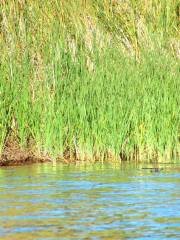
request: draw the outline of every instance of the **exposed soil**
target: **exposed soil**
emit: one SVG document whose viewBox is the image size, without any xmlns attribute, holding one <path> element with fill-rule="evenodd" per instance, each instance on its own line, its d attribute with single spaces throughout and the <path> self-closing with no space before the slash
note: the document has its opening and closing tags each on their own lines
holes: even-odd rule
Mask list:
<svg viewBox="0 0 180 240">
<path fill-rule="evenodd" d="M 0 167 L 5 166 L 14 166 L 32 164 L 37 163 L 41 163 L 50 162 L 51 160 L 50 158 L 46 157 L 39 157 L 34 154 L 31 150 L 27 149 L 22 149 L 16 141 L 14 141 L 8 140 L 6 143 L 2 153 L 0 157 Z"/>
</svg>

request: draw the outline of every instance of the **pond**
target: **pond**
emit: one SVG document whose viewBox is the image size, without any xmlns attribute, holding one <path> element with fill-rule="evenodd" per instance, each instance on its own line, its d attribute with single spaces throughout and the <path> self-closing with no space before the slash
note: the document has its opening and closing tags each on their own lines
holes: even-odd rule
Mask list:
<svg viewBox="0 0 180 240">
<path fill-rule="evenodd" d="M 77 165 L 71 166 L 44 164 L 39 165 L 3 168 L 0 169 L 0 239 L 6 240 L 23 239 L 46 239 L 50 240 L 61 239 L 92 239 L 96 240 L 103 239 L 164 239 L 180 239 L 180 166 L 167 166 L 161 171 L 153 171 L 146 169 L 139 165 L 126 164 L 114 166 L 110 165 L 96 165 L 88 166 Z"/>
</svg>

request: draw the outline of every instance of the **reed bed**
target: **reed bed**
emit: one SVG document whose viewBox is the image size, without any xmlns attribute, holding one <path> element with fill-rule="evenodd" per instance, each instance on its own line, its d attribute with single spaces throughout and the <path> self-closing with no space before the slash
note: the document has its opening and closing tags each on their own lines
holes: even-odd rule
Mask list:
<svg viewBox="0 0 180 240">
<path fill-rule="evenodd" d="M 178 0 L 167 0 L 109 1 L 105 0 L 49 1 L 9 1 L 0 2 L 0 47 L 1 51 L 0 66 L 0 149 L 2 153 L 6 143 L 10 138 L 17 142 L 23 149 L 30 149 L 34 154 L 47 155 L 52 159 L 87 160 L 97 161 L 112 160 L 161 161 L 178 159 L 180 152 L 180 98 L 179 31 Z"/>
</svg>

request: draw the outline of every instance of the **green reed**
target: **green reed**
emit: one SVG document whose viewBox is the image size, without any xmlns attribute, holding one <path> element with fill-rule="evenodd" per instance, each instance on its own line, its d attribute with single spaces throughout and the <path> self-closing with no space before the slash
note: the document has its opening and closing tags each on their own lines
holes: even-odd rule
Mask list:
<svg viewBox="0 0 180 240">
<path fill-rule="evenodd" d="M 0 41 L 2 52 L 0 63 L 0 147 L 2 151 L 5 142 L 9 135 L 14 134 L 23 148 L 30 147 L 38 154 L 48 154 L 54 158 L 68 154 L 71 159 L 97 159 L 102 160 L 106 158 L 113 159 L 161 159 L 178 157 L 179 152 L 180 116 L 180 93 L 179 65 L 177 58 L 178 48 L 176 38 L 178 36 L 176 11 L 170 11 L 175 9 L 178 1 L 167 1 L 163 4 L 158 0 L 147 6 L 141 1 L 130 1 L 122 8 L 108 1 L 81 1 L 71 4 L 67 1 L 49 1 L 43 4 L 39 1 L 24 3 L 18 3 L 10 1 L 5 4 L 1 4 L 2 23 Z M 123 9 L 127 12 L 122 16 Z"/>
</svg>

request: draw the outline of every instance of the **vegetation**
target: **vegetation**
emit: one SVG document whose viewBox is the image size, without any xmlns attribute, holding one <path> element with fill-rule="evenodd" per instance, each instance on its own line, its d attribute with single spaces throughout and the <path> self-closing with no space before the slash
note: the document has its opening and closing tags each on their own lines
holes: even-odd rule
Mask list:
<svg viewBox="0 0 180 240">
<path fill-rule="evenodd" d="M 79 0 L 73 1 L 65 0 L 59 1 L 55 0 L 45 1 L 20 0 L 18 1 L 6 0 L 0 2 L 0 47 L 1 51 L 0 66 L 0 148 L 1 153 L 7 140 L 12 134 L 23 148 L 31 147 L 36 154 L 50 155 L 54 160 L 57 156 L 74 159 L 119 159 L 123 160 L 134 159 L 148 160 L 155 159 L 173 159 L 178 158 L 180 151 L 180 80 L 179 76 L 180 70 L 179 60 L 180 54 L 178 0 L 135 0 L 120 1 L 116 0 Z"/>
</svg>

